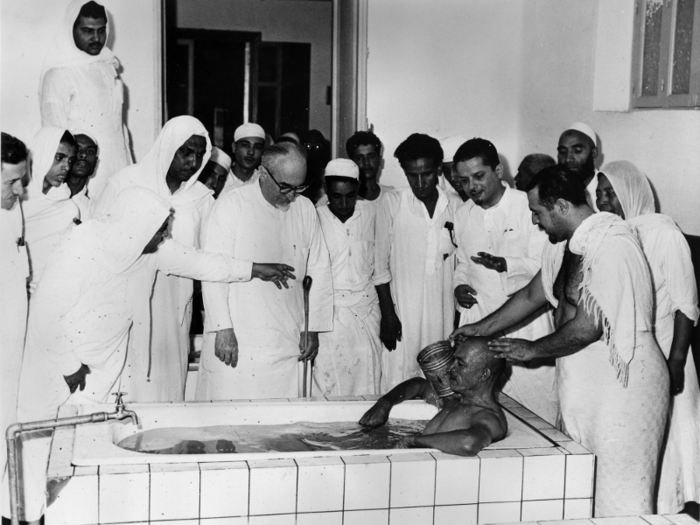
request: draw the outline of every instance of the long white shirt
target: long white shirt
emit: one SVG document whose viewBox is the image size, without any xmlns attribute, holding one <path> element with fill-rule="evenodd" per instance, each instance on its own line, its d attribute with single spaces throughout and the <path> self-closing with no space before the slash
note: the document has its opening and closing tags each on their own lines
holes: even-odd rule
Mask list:
<svg viewBox="0 0 700 525">
<path fill-rule="evenodd" d="M 548 236 L 532 223 L 526 193 L 510 188 L 504 182 L 505 190 L 499 202 L 493 207 L 485 209 L 469 200 L 456 213 L 455 228 L 458 245 L 454 287 L 467 284 L 476 290 L 476 303 L 469 309 L 458 306 L 460 313 L 460 325 L 475 323 L 499 308 L 516 292 L 527 285 L 540 269 L 542 252 Z M 555 423 L 558 409 L 554 381 L 554 360 L 538 360 L 534 362 L 513 365 L 509 379 L 505 385 L 503 391 L 550 423 Z M 553 327 L 550 315 L 544 308 L 506 333 L 510 337 L 534 340 L 553 332 Z M 474 262 L 471 257 L 477 257 L 480 251 L 506 259 L 507 271 L 501 273 Z"/>
<path fill-rule="evenodd" d="M 380 390 L 382 345 L 379 336 L 380 311 L 375 285 L 375 269 L 378 252 L 375 236 L 376 207 L 368 201 L 358 201 L 352 216 L 343 223 L 325 205 L 317 208 L 320 223 L 330 256 L 334 291 L 334 316 L 333 331 L 319 334 L 320 349 L 315 364 L 314 380 L 318 386 L 318 395 L 347 395 L 378 394 Z"/>
<path fill-rule="evenodd" d="M 74 0 L 68 7 L 43 64 L 39 88 L 39 98 L 42 126 L 55 126 L 71 130 L 87 130 L 96 138 L 100 148 L 100 162 L 95 175 L 91 178 L 90 189 L 93 199 L 97 199 L 111 176 L 124 167 L 132 163 L 127 129 L 123 121 L 123 84 L 117 72 L 119 62 L 108 47 L 104 46 L 99 55 L 93 56 L 78 49 L 73 40 L 73 25 L 85 0 Z M 107 19 L 107 38 L 112 24 Z"/>
<path fill-rule="evenodd" d="M 300 336 L 304 328 L 303 279 L 307 274 L 313 278 L 309 300 L 309 332 L 325 332 L 333 328 L 333 294 L 329 255 L 314 207 L 308 199 L 299 196 L 286 211 L 274 207 L 265 200 L 259 183 L 244 186 L 218 198 L 212 210 L 206 234 L 205 249 L 230 255 L 237 259 L 288 264 L 295 269 L 296 280 L 289 280 L 289 289 L 278 290 L 273 283 L 256 280 L 247 283 L 232 285 L 202 284 L 205 313 L 205 334 L 196 395 L 198 399 L 248 399 L 278 397 L 297 397 L 299 382 L 297 378 Z M 214 355 L 215 332 L 233 327 L 238 343 L 238 363 L 236 368 L 228 367 Z"/>
<path fill-rule="evenodd" d="M 453 328 L 454 306 L 452 283 L 455 247 L 446 223 L 453 223 L 456 203 L 448 198 L 443 190 L 437 186 L 439 197 L 432 217 L 430 217 L 424 204 L 415 197 L 410 188 L 403 188 L 386 193 L 378 204 L 377 239 L 379 246 L 379 261 L 375 278 L 378 283 L 391 281 L 391 291 L 397 313 L 402 325 L 402 338 L 393 352 L 384 351 L 382 389 L 387 390 L 412 377 L 422 375 L 415 358 L 422 348 L 434 342 L 448 337 Z"/>
</svg>

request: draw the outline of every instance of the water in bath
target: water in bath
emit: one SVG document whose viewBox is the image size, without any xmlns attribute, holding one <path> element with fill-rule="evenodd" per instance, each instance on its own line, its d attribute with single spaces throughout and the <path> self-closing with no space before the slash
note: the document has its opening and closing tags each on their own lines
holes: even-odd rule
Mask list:
<svg viewBox="0 0 700 525">
<path fill-rule="evenodd" d="M 145 431 L 128 437 L 118 443 L 119 447 L 138 452 L 157 454 L 196 454 L 285 452 L 331 450 L 388 449 L 393 447 L 397 441 L 403 437 L 421 432 L 428 422 L 402 419 L 390 419 L 386 425 L 370 430 L 364 428 L 354 422 L 314 423 L 307 422 L 279 425 L 261 425 L 215 426 L 196 428 L 162 428 Z"/>
</svg>

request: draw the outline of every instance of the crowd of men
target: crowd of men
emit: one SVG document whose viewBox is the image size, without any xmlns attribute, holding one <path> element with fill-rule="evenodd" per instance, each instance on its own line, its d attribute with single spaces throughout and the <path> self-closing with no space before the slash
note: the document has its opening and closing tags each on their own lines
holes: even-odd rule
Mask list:
<svg viewBox="0 0 700 525">
<path fill-rule="evenodd" d="M 595 513 L 600 516 L 679 512 L 686 502 L 700 500 L 699 389 L 688 341 L 699 316 L 696 285 L 687 242 L 671 218 L 657 213 L 649 180 L 632 162 L 617 161 L 596 169 L 597 135 L 588 125 L 576 122 L 559 135 L 555 159 L 541 152 L 525 156 L 511 188 L 495 144 L 482 138 L 449 137 L 441 141 L 421 132 L 409 135 L 393 152 L 408 182 L 397 189 L 379 183 L 385 149 L 373 131 L 357 131 L 346 143 L 347 158 L 327 160 L 321 133 L 272 139 L 254 122 L 236 128 L 230 155 L 212 145 L 207 129 L 192 116 L 169 119 L 144 159 L 131 165 L 116 58 L 105 45 L 109 29 L 107 14 L 99 3 L 73 1 L 41 73 L 40 96 L 42 127 L 26 147 L 20 139 L 2 133 L 2 307 L 2 424 L 53 418 L 61 405 L 104 403 L 114 391 L 126 390 L 131 401 L 184 401 L 195 283 L 200 280 L 204 305 L 203 348 L 196 388 L 197 400 L 284 398 L 301 396 L 308 365 L 313 395 L 386 394 L 361 423 L 371 427 L 383 423 L 397 401 L 431 393 L 415 357 L 426 345 L 450 338 L 458 344 L 449 379 L 455 393 L 423 433 L 400 442 L 404 447 L 432 447 L 456 454 L 473 454 L 505 435 L 507 424 L 493 394 L 499 389 L 594 452 L 597 458 Z M 24 521 L 38 522 L 43 512 L 49 434 L 35 432 L 23 441 Z M 4 481 L 3 515 L 8 515 L 7 488 Z"/>
</svg>

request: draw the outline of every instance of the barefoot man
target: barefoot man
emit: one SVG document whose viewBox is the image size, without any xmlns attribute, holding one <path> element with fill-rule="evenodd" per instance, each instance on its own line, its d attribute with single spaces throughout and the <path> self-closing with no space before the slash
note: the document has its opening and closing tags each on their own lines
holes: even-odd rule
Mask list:
<svg viewBox="0 0 700 525">
<path fill-rule="evenodd" d="M 456 394 L 443 399 L 443 407 L 420 434 L 405 437 L 397 444 L 397 448 L 434 448 L 448 453 L 465 456 L 473 456 L 490 444 L 504 438 L 508 430 L 505 416 L 495 397 L 495 388 L 505 365 L 504 360 L 494 357 L 487 344 L 488 339 L 484 337 L 474 337 L 460 343 L 455 352 L 455 358 L 449 372 L 450 387 Z M 432 397 L 432 388 L 429 382 L 422 378 L 412 378 L 400 384 L 380 399 L 360 420 L 360 424 L 367 427 L 376 427 L 385 423 L 393 406 L 407 399 L 418 397 L 425 399 Z"/>
</svg>

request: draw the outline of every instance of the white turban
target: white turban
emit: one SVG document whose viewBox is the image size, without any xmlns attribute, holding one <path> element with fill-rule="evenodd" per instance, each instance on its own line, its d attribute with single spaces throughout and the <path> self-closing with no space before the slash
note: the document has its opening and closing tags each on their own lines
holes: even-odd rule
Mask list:
<svg viewBox="0 0 700 525">
<path fill-rule="evenodd" d="M 573 130 L 577 131 L 584 134 L 589 137 L 592 141 L 594 147 L 597 147 L 597 138 L 596 134 L 592 128 L 588 125 L 581 122 L 577 122 L 568 127 L 566 131 Z"/>
<path fill-rule="evenodd" d="M 229 155 L 224 152 L 224 151 L 217 147 L 212 147 L 211 156 L 209 160 L 217 164 L 223 168 L 227 171 L 231 168 L 232 160 Z"/>
<path fill-rule="evenodd" d="M 243 124 L 236 129 L 234 135 L 234 142 L 237 142 L 241 139 L 249 137 L 253 137 L 260 138 L 264 140 L 267 138 L 263 129 L 260 125 L 253 123 L 247 123 Z"/>
<path fill-rule="evenodd" d="M 324 176 L 326 177 L 333 176 L 350 178 L 355 180 L 359 180 L 359 169 L 357 165 L 354 161 L 347 159 L 341 159 L 343 158 L 330 161 L 325 168 Z"/>
</svg>

